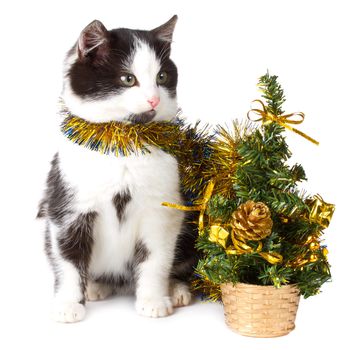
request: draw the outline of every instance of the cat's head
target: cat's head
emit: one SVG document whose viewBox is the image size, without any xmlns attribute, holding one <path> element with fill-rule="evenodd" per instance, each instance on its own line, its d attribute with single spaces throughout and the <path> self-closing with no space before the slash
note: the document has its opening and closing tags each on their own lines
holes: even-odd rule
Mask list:
<svg viewBox="0 0 361 350">
<path fill-rule="evenodd" d="M 177 109 L 176 93 L 177 81 L 177 68 L 170 58 L 171 43 L 177 16 L 173 16 L 168 22 L 150 31 L 125 29 L 126 28 L 107 30 L 101 22 L 96 20 L 92 22 L 82 31 L 76 44 L 69 52 L 65 60 L 64 88 L 62 96 L 68 109 L 74 114 L 89 121 L 100 122 L 115 120 L 129 120 L 139 122 L 170 120 L 176 115 Z"/>
</svg>

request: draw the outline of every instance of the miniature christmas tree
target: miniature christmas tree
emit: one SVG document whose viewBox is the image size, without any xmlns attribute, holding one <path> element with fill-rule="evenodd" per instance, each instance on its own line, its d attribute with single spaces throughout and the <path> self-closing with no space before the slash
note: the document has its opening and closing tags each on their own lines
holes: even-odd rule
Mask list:
<svg viewBox="0 0 361 350">
<path fill-rule="evenodd" d="M 330 268 L 327 258 L 327 249 L 321 239 L 323 231 L 328 225 L 335 207 L 324 202 L 320 196 L 309 196 L 299 189 L 300 182 L 306 180 L 305 171 L 299 163 L 291 166 L 287 163 L 291 154 L 284 135 L 285 127 L 315 143 L 313 139 L 289 125 L 301 123 L 304 117 L 303 113 L 284 114 L 283 107 L 285 100 L 284 92 L 277 80 L 277 76 L 271 76 L 267 73 L 259 79 L 259 84 L 265 103 L 260 100 L 253 101 L 261 107 L 250 110 L 248 117 L 257 119 L 242 126 L 235 122 L 232 131 L 219 127 L 215 138 L 211 146 L 211 167 L 205 175 L 208 179 L 208 194 L 198 201 L 202 204 L 200 231 L 197 247 L 203 254 L 196 269 L 197 279 L 194 284 L 195 288 L 202 291 L 210 299 L 220 299 L 219 286 L 224 283 L 237 282 L 260 285 L 273 285 L 278 288 L 288 284 L 296 284 L 301 294 L 306 298 L 318 293 L 322 284 L 330 279 Z"/>
</svg>

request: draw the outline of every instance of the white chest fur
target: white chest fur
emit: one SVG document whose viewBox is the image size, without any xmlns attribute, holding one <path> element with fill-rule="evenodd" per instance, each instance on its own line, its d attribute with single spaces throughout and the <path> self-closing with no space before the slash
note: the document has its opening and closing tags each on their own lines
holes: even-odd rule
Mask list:
<svg viewBox="0 0 361 350">
<path fill-rule="evenodd" d="M 94 244 L 89 273 L 98 276 L 104 274 L 126 273 L 126 265 L 133 256 L 135 244 L 139 239 L 152 245 L 152 240 L 159 239 L 153 236 L 161 234 L 158 228 L 166 225 L 170 215 L 177 226 L 183 217 L 182 213 L 160 206 L 163 201 L 180 203 L 178 167 L 176 160 L 172 157 L 156 148 L 152 148 L 151 153 L 143 155 L 134 155 L 127 157 L 117 157 L 113 155 L 103 155 L 74 144 L 62 136 L 59 154 L 59 165 L 65 180 L 75 191 L 74 211 L 79 213 L 94 211 L 98 213 L 94 229 Z M 127 190 L 131 193 L 131 199 L 123 214 L 123 219 L 120 223 L 112 200 L 117 193 L 123 193 Z M 179 232 L 175 232 L 169 237 L 173 242 Z M 142 229 L 145 224 L 146 219 L 146 238 Z M 150 230 L 154 225 L 154 233 Z M 164 219 L 164 224 L 158 222 Z"/>
</svg>

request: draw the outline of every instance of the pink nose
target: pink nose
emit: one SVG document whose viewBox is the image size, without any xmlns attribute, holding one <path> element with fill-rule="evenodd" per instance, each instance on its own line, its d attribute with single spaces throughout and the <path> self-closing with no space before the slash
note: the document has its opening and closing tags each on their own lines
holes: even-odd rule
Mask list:
<svg viewBox="0 0 361 350">
<path fill-rule="evenodd" d="M 147 102 L 151 105 L 152 109 L 156 108 L 156 107 L 159 103 L 160 102 L 160 98 L 156 96 L 153 96 L 153 97 L 147 100 Z"/>
</svg>

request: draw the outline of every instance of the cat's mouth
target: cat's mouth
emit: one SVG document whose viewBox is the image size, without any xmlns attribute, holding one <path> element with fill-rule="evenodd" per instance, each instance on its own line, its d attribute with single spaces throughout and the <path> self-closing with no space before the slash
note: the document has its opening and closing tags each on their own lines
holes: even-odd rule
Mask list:
<svg viewBox="0 0 361 350">
<path fill-rule="evenodd" d="M 147 123 L 151 121 L 155 117 L 156 113 L 157 112 L 153 109 L 142 113 L 136 114 L 132 114 L 129 116 L 129 120 L 134 123 Z"/>
</svg>

